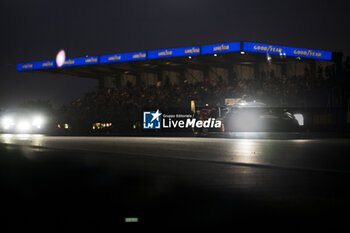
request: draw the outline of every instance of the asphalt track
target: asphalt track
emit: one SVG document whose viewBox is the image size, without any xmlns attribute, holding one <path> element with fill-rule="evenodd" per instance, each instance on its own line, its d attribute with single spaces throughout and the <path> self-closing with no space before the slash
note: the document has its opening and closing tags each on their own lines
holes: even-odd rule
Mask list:
<svg viewBox="0 0 350 233">
<path fill-rule="evenodd" d="M 282 231 L 291 230 L 306 230 L 310 232 L 322 229 L 339 230 L 349 226 L 348 219 L 350 215 L 349 187 L 350 173 L 350 139 L 300 139 L 296 140 L 258 139 L 150 137 L 55 137 L 39 135 L 0 135 L 0 179 L 6 203 L 3 207 L 2 218 L 5 222 L 6 230 L 11 232 L 22 231 L 46 232 L 97 231 L 118 230 L 120 225 L 128 227 L 140 226 L 167 227 L 162 229 L 182 228 L 231 225 L 236 229 L 276 228 Z M 137 223 L 129 223 L 128 217 L 137 218 Z M 284 228 L 277 228 L 281 223 Z"/>
<path fill-rule="evenodd" d="M 151 157 L 180 159 L 185 160 L 194 160 L 218 163 L 259 167 L 264 167 L 318 171 L 342 173 L 350 173 L 350 163 L 345 162 L 349 160 L 350 154 L 350 139 L 314 139 L 310 140 L 302 139 L 291 140 L 263 139 L 237 139 L 215 138 L 163 137 L 59 137 L 39 135 L 12 135 L 9 134 L 0 136 L 0 143 L 6 144 L 26 146 L 37 148 L 80 150 L 121 154 L 137 155 Z"/>
</svg>

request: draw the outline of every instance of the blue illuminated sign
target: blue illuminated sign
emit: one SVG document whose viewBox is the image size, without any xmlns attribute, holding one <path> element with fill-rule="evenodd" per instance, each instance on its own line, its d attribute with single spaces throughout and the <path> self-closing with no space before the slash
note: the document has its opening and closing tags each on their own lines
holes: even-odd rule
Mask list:
<svg viewBox="0 0 350 233">
<path fill-rule="evenodd" d="M 30 70 L 35 69 L 39 69 L 52 68 L 56 67 L 56 62 L 53 60 L 48 60 L 46 61 L 42 61 L 26 63 L 20 63 L 16 65 L 17 71 Z M 69 58 L 66 59 L 64 65 L 62 66 L 73 66 L 82 65 L 97 64 L 98 62 L 98 57 L 96 56 L 91 56 L 89 57 Z"/>
<path fill-rule="evenodd" d="M 199 55 L 200 53 L 200 47 L 198 46 L 194 46 L 190 47 L 186 47 L 176 48 L 164 49 L 154 50 L 148 51 L 148 58 L 151 59 L 158 58 L 171 57 L 188 56 L 195 55 Z"/>
<path fill-rule="evenodd" d="M 218 53 L 231 52 L 240 51 L 240 42 L 232 42 L 228 43 L 216 44 L 209 45 L 205 45 L 201 46 L 201 53 L 204 54 L 213 54 Z"/>
<path fill-rule="evenodd" d="M 247 42 L 243 42 L 243 50 L 246 51 L 262 53 L 276 54 L 277 55 L 290 56 L 303 57 L 316 59 L 331 60 L 332 58 L 332 52 L 328 51 L 309 49 L 291 47 L 275 45 L 257 43 Z"/>
<path fill-rule="evenodd" d="M 71 58 L 67 58 L 64 63 L 62 67 L 67 66 L 87 65 L 93 64 L 97 64 L 98 62 L 98 56 L 90 56 L 92 57 L 87 57 Z"/>
<path fill-rule="evenodd" d="M 34 63 L 32 62 L 30 63 L 20 63 L 16 64 L 16 69 L 17 71 L 30 70 L 34 69 Z"/>
<path fill-rule="evenodd" d="M 38 69 L 48 68 L 52 68 L 56 66 L 56 64 L 54 60 L 50 60 L 48 61 L 44 61 L 36 62 L 35 64 L 35 68 Z"/>
<path fill-rule="evenodd" d="M 56 66 L 56 64 L 54 60 L 48 60 L 46 61 L 42 61 L 26 63 L 20 63 L 16 65 L 17 72 L 18 71 L 28 70 L 37 69 L 52 68 Z"/>
<path fill-rule="evenodd" d="M 116 62 L 129 61 L 160 58 L 188 56 L 204 54 L 212 54 L 230 52 L 236 52 L 241 50 L 241 42 L 230 42 L 228 43 L 215 44 L 207 45 L 186 47 L 163 49 L 137 52 L 121 53 L 106 55 L 85 57 L 71 58 L 66 59 L 63 66 L 74 66 Z M 303 57 L 307 58 L 327 60 L 332 60 L 332 52 L 328 51 L 283 46 L 248 42 L 243 42 L 243 51 L 262 53 L 266 53 L 287 56 Z M 55 60 L 48 60 L 42 61 L 15 64 L 18 71 L 32 70 L 37 69 L 53 68 L 57 67 Z"/>
<path fill-rule="evenodd" d="M 104 63 L 119 62 L 126 61 L 141 60 L 146 59 L 146 52 L 133 52 L 129 53 L 121 53 L 117 54 L 105 55 L 100 56 L 100 63 Z"/>
</svg>

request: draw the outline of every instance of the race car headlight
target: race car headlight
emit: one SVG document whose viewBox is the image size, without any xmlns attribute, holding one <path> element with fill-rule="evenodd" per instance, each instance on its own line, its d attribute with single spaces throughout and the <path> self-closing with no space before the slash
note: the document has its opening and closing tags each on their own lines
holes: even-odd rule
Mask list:
<svg viewBox="0 0 350 233">
<path fill-rule="evenodd" d="M 297 121 L 300 126 L 303 126 L 304 124 L 304 118 L 302 114 L 294 114 L 294 117 Z"/>
<path fill-rule="evenodd" d="M 10 117 L 6 117 L 2 119 L 2 126 L 4 129 L 8 129 L 12 127 L 14 124 L 14 120 Z"/>
<path fill-rule="evenodd" d="M 30 130 L 31 126 L 30 126 L 29 122 L 25 121 L 20 121 L 22 122 L 19 122 L 17 126 L 17 130 L 21 132 L 25 132 L 29 130 Z"/>
<path fill-rule="evenodd" d="M 262 125 L 260 125 L 258 120 L 259 116 L 254 112 L 244 112 L 246 113 L 241 113 L 234 117 L 234 124 L 237 129 L 237 130 L 244 131 L 258 130 L 258 128 Z"/>
<path fill-rule="evenodd" d="M 38 116 L 39 117 L 35 117 L 32 122 L 32 125 L 37 128 L 41 128 L 44 122 L 43 118 Z"/>
</svg>

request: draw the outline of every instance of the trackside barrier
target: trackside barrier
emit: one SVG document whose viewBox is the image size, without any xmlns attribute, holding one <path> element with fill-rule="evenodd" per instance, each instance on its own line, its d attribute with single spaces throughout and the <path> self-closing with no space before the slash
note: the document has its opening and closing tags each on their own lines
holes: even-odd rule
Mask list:
<svg viewBox="0 0 350 233">
<path fill-rule="evenodd" d="M 332 114 L 330 113 L 320 113 L 322 114 L 317 114 L 313 116 L 313 124 L 316 125 L 327 125 L 332 124 Z"/>
</svg>

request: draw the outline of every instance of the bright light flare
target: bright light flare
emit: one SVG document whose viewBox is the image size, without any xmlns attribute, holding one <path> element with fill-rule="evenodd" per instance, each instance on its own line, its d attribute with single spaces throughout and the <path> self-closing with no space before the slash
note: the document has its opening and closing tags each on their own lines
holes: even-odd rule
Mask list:
<svg viewBox="0 0 350 233">
<path fill-rule="evenodd" d="M 58 67 L 62 67 L 64 64 L 66 58 L 66 54 L 64 50 L 60 50 L 57 55 L 56 58 L 56 63 Z"/>
<path fill-rule="evenodd" d="M 248 132 L 257 131 L 261 130 L 262 126 L 259 118 L 259 114 L 256 111 L 252 110 L 241 110 L 241 111 L 235 114 L 232 119 L 233 121 L 233 125 L 236 131 L 244 132 Z"/>
<path fill-rule="evenodd" d="M 43 118 L 39 116 L 38 116 L 34 118 L 32 122 L 32 125 L 37 128 L 41 128 L 44 122 Z"/>
<path fill-rule="evenodd" d="M 270 64 L 272 60 L 272 57 L 268 54 L 267 53 L 266 58 L 268 63 Z"/>
<path fill-rule="evenodd" d="M 17 126 L 17 130 L 20 132 L 26 132 L 30 130 L 31 126 L 29 123 L 30 122 L 24 121 L 20 121 Z"/>
<path fill-rule="evenodd" d="M 6 117 L 2 119 L 2 125 L 4 129 L 8 129 L 12 127 L 14 124 L 14 120 L 10 117 Z"/>
<path fill-rule="evenodd" d="M 295 119 L 297 120 L 299 125 L 302 126 L 304 125 L 304 118 L 302 114 L 294 114 Z"/>
</svg>

